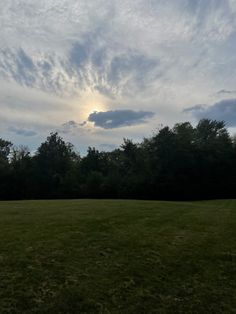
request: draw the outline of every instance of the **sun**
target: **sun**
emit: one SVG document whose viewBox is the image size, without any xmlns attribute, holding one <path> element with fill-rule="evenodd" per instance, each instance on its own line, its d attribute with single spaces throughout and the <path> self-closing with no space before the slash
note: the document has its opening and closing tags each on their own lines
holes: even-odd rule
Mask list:
<svg viewBox="0 0 236 314">
<path fill-rule="evenodd" d="M 97 92 L 84 92 L 79 99 L 74 100 L 78 117 L 77 119 L 81 121 L 87 121 L 88 118 L 90 114 L 94 112 L 107 111 L 108 109 L 107 99 L 102 95 Z"/>
</svg>

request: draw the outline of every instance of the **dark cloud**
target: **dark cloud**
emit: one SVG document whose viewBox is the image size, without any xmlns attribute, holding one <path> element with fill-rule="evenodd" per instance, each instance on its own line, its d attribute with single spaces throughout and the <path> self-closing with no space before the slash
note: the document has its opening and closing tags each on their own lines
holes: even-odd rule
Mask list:
<svg viewBox="0 0 236 314">
<path fill-rule="evenodd" d="M 87 121 L 83 121 L 82 123 L 79 123 L 79 126 L 85 126 L 87 123 Z"/>
<path fill-rule="evenodd" d="M 185 109 L 184 108 L 183 112 L 186 113 L 203 112 L 204 112 L 206 108 L 206 105 L 199 104 Z"/>
<path fill-rule="evenodd" d="M 73 128 L 78 126 L 78 123 L 72 120 L 70 121 L 69 121 L 63 124 L 64 128 L 66 126 L 73 127 Z"/>
<path fill-rule="evenodd" d="M 146 119 L 150 118 L 154 116 L 153 112 L 144 111 L 122 110 L 117 110 L 113 111 L 99 112 L 94 112 L 89 115 L 88 120 L 88 121 L 93 122 L 94 122 L 95 126 L 97 126 L 106 129 L 118 128 L 121 127 L 134 125 L 139 124 L 146 123 Z"/>
<path fill-rule="evenodd" d="M 11 127 L 10 126 L 9 131 L 14 133 L 20 136 L 29 137 L 37 135 L 37 132 L 36 132 L 32 130 L 21 128 L 15 127 Z"/>
<path fill-rule="evenodd" d="M 66 134 L 71 133 L 72 133 L 78 129 L 79 128 L 79 124 L 76 122 L 72 120 L 70 121 L 69 121 L 63 124 L 59 131 L 62 133 Z"/>
<path fill-rule="evenodd" d="M 207 118 L 215 120 L 222 120 L 230 127 L 236 127 L 236 99 L 226 99 L 228 100 L 223 100 L 219 102 L 218 102 L 211 106 L 201 105 L 197 105 L 193 107 L 185 109 L 184 112 L 186 112 L 191 113 L 194 117 L 198 119 Z"/>
<path fill-rule="evenodd" d="M 218 95 L 232 94 L 236 94 L 236 91 L 234 90 L 227 90 L 223 89 L 217 92 Z"/>
<path fill-rule="evenodd" d="M 87 123 L 87 121 L 84 121 L 80 123 L 75 122 L 77 121 L 70 120 L 72 121 L 69 121 L 63 124 L 62 125 L 60 129 L 58 131 L 62 133 L 67 134 L 72 133 L 70 134 L 77 132 L 79 129 L 81 132 L 83 125 L 84 127 Z"/>
</svg>

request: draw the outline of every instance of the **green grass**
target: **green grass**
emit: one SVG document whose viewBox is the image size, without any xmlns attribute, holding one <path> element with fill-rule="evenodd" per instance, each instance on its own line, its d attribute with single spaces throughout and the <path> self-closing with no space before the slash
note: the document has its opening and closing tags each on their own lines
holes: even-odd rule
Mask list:
<svg viewBox="0 0 236 314">
<path fill-rule="evenodd" d="M 80 200 L 76 201 L 46 201 L 0 202 L 0 313 L 136 313 L 236 313 L 236 200 L 190 202 L 120 201 L 104 200 Z"/>
</svg>

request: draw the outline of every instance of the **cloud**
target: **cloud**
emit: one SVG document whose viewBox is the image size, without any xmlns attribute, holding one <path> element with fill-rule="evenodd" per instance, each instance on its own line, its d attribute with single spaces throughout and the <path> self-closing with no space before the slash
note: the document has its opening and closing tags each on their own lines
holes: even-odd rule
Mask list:
<svg viewBox="0 0 236 314">
<path fill-rule="evenodd" d="M 158 67 L 160 62 L 157 58 L 151 58 L 147 56 L 141 54 L 137 52 L 130 51 L 125 54 L 119 55 L 114 57 L 111 61 L 107 75 L 107 81 L 110 86 L 116 86 L 120 87 L 125 94 L 129 94 L 129 92 L 136 90 L 136 91 L 140 90 L 145 89 L 148 84 L 157 76 Z"/>
<path fill-rule="evenodd" d="M 70 121 L 63 123 L 61 127 L 60 127 L 58 131 L 64 134 L 76 134 L 78 132 L 87 132 L 89 131 L 84 128 L 86 126 L 87 122 L 88 121 L 84 121 L 80 123 L 75 122 L 77 121 L 71 120 Z"/>
<path fill-rule="evenodd" d="M 67 60 L 67 66 L 66 71 L 74 76 L 75 80 L 81 88 L 90 88 L 98 91 L 102 94 L 113 99 L 118 95 L 124 95 L 133 93 L 141 89 L 145 89 L 152 80 L 156 77 L 160 63 L 160 61 L 156 58 L 147 56 L 141 53 L 136 49 L 130 50 L 114 47 L 113 43 L 108 47 L 104 42 L 104 35 L 101 35 L 101 31 L 99 27 L 96 31 L 91 34 L 86 34 L 85 39 L 83 39 L 79 42 L 74 43 L 69 53 Z"/>
<path fill-rule="evenodd" d="M 65 122 L 62 126 L 60 130 L 61 132 L 66 134 L 69 133 L 73 132 L 79 128 L 79 124 L 76 122 L 72 120 L 71 121 Z"/>
<path fill-rule="evenodd" d="M 185 109 L 184 112 L 189 113 L 190 113 L 197 119 L 207 118 L 215 120 L 221 120 L 225 121 L 226 125 L 230 127 L 236 127 L 236 99 L 226 99 L 228 100 L 223 100 L 214 104 L 214 105 L 210 106 L 202 105 L 198 105 Z"/>
<path fill-rule="evenodd" d="M 9 125 L 20 126 L 37 131 L 40 136 L 24 138 L 24 141 L 34 144 L 48 132 L 56 129 L 63 130 L 65 138 L 77 143 L 78 147 L 100 143 L 117 144 L 121 142 L 123 137 L 133 137 L 136 141 L 151 133 L 159 123 L 171 125 L 185 118 L 182 112 L 183 108 L 199 103 L 208 104 L 214 99 L 234 98 L 236 70 L 236 7 L 235 0 L 172 0 L 168 1 L 160 0 L 113 0 L 59 0 L 21 1 L 9 0 L 0 5 L 0 109 L 1 131 L 6 130 L 13 140 L 21 141 L 21 138 L 8 130 Z M 90 117 L 99 128 L 93 128 L 89 122 L 83 122 L 92 110 L 116 112 L 127 108 L 136 113 L 141 107 L 144 112 L 159 113 L 146 124 L 146 118 L 116 113 L 110 118 L 95 115 Z M 116 129 L 120 127 L 140 123 L 144 123 L 135 127 Z M 198 109 L 198 115 L 208 109 Z M 70 122 L 62 127 L 64 121 Z M 107 128 L 113 128 L 109 133 Z"/>
<path fill-rule="evenodd" d="M 218 95 L 224 95 L 227 94 L 225 95 L 229 94 L 228 95 L 232 94 L 236 94 L 236 91 L 234 90 L 227 90 L 223 89 L 217 92 Z"/>
<path fill-rule="evenodd" d="M 152 118 L 155 114 L 152 112 L 144 111 L 122 110 L 117 110 L 113 111 L 99 112 L 94 112 L 89 115 L 88 120 L 88 121 L 93 122 L 94 122 L 94 125 L 105 129 L 110 129 L 122 127 L 126 126 L 130 126 L 140 124 L 146 123 L 148 118 Z"/>
<path fill-rule="evenodd" d="M 96 34 L 86 34 L 88 38 L 73 43 L 68 52 L 61 56 L 53 52 L 49 53 L 38 51 L 33 53 L 28 49 L 22 49 L 6 48 L 0 49 L 0 78 L 16 82 L 22 86 L 26 86 L 32 88 L 63 96 L 73 96 L 78 94 L 83 90 L 95 90 L 108 97 L 113 98 L 118 94 L 122 95 L 134 93 L 138 90 L 144 89 L 152 82 L 159 72 L 160 61 L 156 58 L 147 56 L 141 53 L 138 50 L 126 51 L 115 50 L 114 46 L 109 47 L 104 44 L 100 44 Z"/>
<path fill-rule="evenodd" d="M 33 130 L 17 127 L 9 127 L 9 131 L 14 133 L 19 136 L 30 137 L 37 135 L 37 132 L 33 131 Z"/>
<path fill-rule="evenodd" d="M 78 1 L 71 0 L 69 5 L 67 0 L 61 0 L 55 8 L 55 0 L 41 1 L 33 4 L 10 1 L 0 11 L 1 40 L 2 46 L 0 50 L 0 78 L 13 80 L 22 85 L 65 96 L 78 94 L 83 90 L 95 90 L 112 99 L 122 96 L 133 96 L 141 91 L 145 96 L 155 92 L 158 87 L 177 85 L 179 81 L 183 85 L 195 76 L 204 75 L 207 81 L 219 76 L 222 83 L 222 73 L 226 72 L 223 78 L 235 77 L 234 67 L 236 60 L 229 51 L 234 51 L 234 38 L 226 42 L 234 32 L 236 24 L 235 7 L 232 0 L 221 1 L 217 0 L 208 1 L 196 0 L 148 1 L 142 0 L 134 2 L 129 0 L 119 0 L 112 2 L 105 0 Z M 196 81 L 192 83 L 198 88 Z M 59 26 L 58 20 L 62 21 Z"/>
<path fill-rule="evenodd" d="M 28 47 L 28 49 L 18 48 L 9 48 L 0 49 L 0 79 L 2 78 L 7 81 L 17 83 L 21 86 L 32 88 L 46 92 L 50 94 L 56 94 L 61 96 L 74 95 L 78 82 L 71 74 L 68 70 L 68 66 L 66 64 L 66 59 L 52 52 L 49 54 L 45 52 L 39 51 L 32 53 Z"/>
</svg>

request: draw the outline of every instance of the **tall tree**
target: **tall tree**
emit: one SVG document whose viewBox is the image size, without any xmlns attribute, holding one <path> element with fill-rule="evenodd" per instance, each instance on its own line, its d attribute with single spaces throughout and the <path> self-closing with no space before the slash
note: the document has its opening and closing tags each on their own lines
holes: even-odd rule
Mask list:
<svg viewBox="0 0 236 314">
<path fill-rule="evenodd" d="M 78 155 L 75 153 L 73 145 L 71 143 L 67 143 L 56 133 L 51 133 L 50 135 L 44 143 L 42 143 L 38 149 L 34 159 L 35 164 L 35 168 L 36 188 L 39 189 L 40 193 L 42 197 L 63 197 L 63 191 L 65 187 L 65 179 L 73 167 L 74 162 L 78 160 Z M 67 184 L 71 184 L 68 181 L 67 179 Z"/>
<path fill-rule="evenodd" d="M 0 198 L 2 199 L 6 198 L 10 198 L 12 194 L 11 187 L 10 173 L 9 160 L 9 156 L 11 151 L 12 143 L 8 141 L 4 140 L 0 138 Z"/>
<path fill-rule="evenodd" d="M 12 198 L 17 199 L 27 199 L 32 198 L 32 176 L 33 178 L 32 158 L 30 154 L 29 148 L 25 146 L 18 147 L 13 147 L 11 154 L 10 162 L 11 176 L 11 184 Z"/>
</svg>

